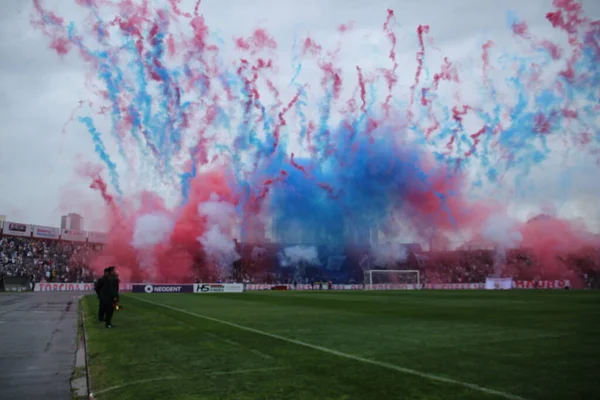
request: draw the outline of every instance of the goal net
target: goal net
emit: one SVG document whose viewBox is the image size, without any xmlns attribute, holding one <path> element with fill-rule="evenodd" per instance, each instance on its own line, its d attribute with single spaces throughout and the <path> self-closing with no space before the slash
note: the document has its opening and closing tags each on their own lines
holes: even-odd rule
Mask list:
<svg viewBox="0 0 600 400">
<path fill-rule="evenodd" d="M 420 274 L 418 270 L 367 270 L 364 277 L 365 289 L 370 290 L 391 290 L 398 289 L 396 290 L 407 289 L 409 284 L 412 287 L 419 288 L 420 282 Z"/>
</svg>

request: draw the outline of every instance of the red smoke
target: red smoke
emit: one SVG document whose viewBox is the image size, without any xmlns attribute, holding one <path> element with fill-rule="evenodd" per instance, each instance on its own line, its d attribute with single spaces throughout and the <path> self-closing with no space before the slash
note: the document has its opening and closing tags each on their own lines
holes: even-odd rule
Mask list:
<svg viewBox="0 0 600 400">
<path fill-rule="evenodd" d="M 109 265 L 117 265 L 123 281 L 142 281 L 150 279 L 150 275 L 142 269 L 139 257 L 141 253 L 133 244 L 134 230 L 139 217 L 146 214 L 164 213 L 174 219 L 174 227 L 170 236 L 164 243 L 157 244 L 145 252 L 151 253 L 155 261 L 157 279 L 164 282 L 175 282 L 190 281 L 196 276 L 208 280 L 217 278 L 214 266 L 207 264 L 202 258 L 202 248 L 198 240 L 207 229 L 205 218 L 198 213 L 198 206 L 209 199 L 212 193 L 218 195 L 221 200 L 236 204 L 237 200 L 234 196 L 228 183 L 231 178 L 219 170 L 215 170 L 198 175 L 192 182 L 189 200 L 183 208 L 174 210 L 168 209 L 160 197 L 152 193 L 144 192 L 136 199 L 140 206 L 135 207 L 131 202 L 118 206 L 112 197 L 105 192 L 107 186 L 98 174 L 92 175 L 93 183 L 91 187 L 99 191 L 104 199 L 109 211 L 109 231 L 108 240 L 103 249 L 92 261 L 92 267 L 97 274 Z M 88 175 L 96 171 L 87 170 Z"/>
<path fill-rule="evenodd" d="M 596 262 L 600 243 L 600 237 L 590 234 L 584 227 L 568 221 L 545 216 L 541 216 L 523 225 L 520 230 L 523 237 L 521 247 L 534 258 L 535 264 L 531 270 L 546 279 L 562 279 L 567 278 L 572 279 L 574 284 L 581 284 L 580 275 L 573 268 L 583 266 L 579 265 L 582 258 L 587 258 L 590 251 L 592 255 L 596 253 Z M 596 263 L 591 265 L 592 269 L 598 269 L 600 264 Z"/>
</svg>

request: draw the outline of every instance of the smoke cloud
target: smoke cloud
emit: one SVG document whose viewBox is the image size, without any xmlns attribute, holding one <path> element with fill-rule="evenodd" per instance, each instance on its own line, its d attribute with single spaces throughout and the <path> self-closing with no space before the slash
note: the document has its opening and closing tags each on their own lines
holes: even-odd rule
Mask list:
<svg viewBox="0 0 600 400">
<path fill-rule="evenodd" d="M 200 216 L 206 219 L 206 223 L 207 229 L 203 235 L 197 238 L 202 245 L 205 254 L 208 260 L 213 263 L 216 268 L 220 278 L 226 278 L 230 273 L 234 262 L 240 259 L 240 255 L 236 252 L 235 243 L 231 235 L 232 228 L 236 221 L 235 208 L 233 204 L 220 200 L 218 194 L 212 193 L 207 201 L 198 205 L 198 212 Z"/>
<path fill-rule="evenodd" d="M 315 246 L 299 246 L 294 246 L 285 248 L 282 253 L 279 253 L 279 257 L 281 266 L 286 267 L 298 266 L 302 261 L 308 265 L 320 265 L 321 263 L 318 256 L 318 252 Z"/>
</svg>

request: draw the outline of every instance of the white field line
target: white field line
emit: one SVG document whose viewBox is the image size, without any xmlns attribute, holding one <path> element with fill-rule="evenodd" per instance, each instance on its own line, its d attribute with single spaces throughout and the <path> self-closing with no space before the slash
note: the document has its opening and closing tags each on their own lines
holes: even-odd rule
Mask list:
<svg viewBox="0 0 600 400">
<path fill-rule="evenodd" d="M 285 370 L 288 368 L 282 367 L 273 367 L 269 368 L 263 368 L 247 369 L 243 369 L 227 371 L 217 371 L 208 373 L 207 375 L 212 376 L 220 375 L 239 374 L 249 373 L 260 372 L 268 372 L 281 370 Z"/>
<path fill-rule="evenodd" d="M 165 380 L 172 380 L 178 378 L 175 376 L 169 376 L 165 377 L 162 377 L 150 379 L 146 379 L 134 381 L 114 386 L 100 390 L 90 394 L 90 398 L 94 398 L 94 396 L 100 395 L 129 386 L 142 384 Z M 284 367 L 271 367 L 269 368 L 241 369 L 236 370 L 224 371 L 215 371 L 206 373 L 209 376 L 213 376 L 235 374 L 241 374 L 259 372 L 268 372 L 288 369 Z"/>
<path fill-rule="evenodd" d="M 96 396 L 105 394 L 109 392 L 130 386 L 148 383 L 165 380 L 170 380 L 177 379 L 176 375 L 158 378 L 138 380 L 114 386 L 104 389 L 97 391 L 94 393 L 90 393 L 90 397 L 92 400 Z M 207 373 L 208 376 L 217 376 L 235 374 L 240 374 L 260 372 L 269 372 L 283 370 L 288 369 L 284 367 L 272 367 L 270 368 L 240 369 L 236 370 L 226 371 L 216 371 Z"/>
<path fill-rule="evenodd" d="M 273 357 L 267 354 L 261 352 L 255 349 L 249 348 L 247 348 L 249 351 L 258 356 L 266 360 L 272 360 L 273 358 Z"/>
<path fill-rule="evenodd" d="M 129 296 L 131 298 L 157 306 L 169 309 L 200 318 L 264 336 L 320 351 L 332 355 L 377 366 L 410 375 L 416 376 L 434 381 L 463 387 L 502 398 L 512 400 L 527 400 L 520 396 L 470 383 L 429 373 L 423 372 L 392 364 L 369 359 L 316 345 L 285 337 L 264 331 L 208 316 L 164 304 L 159 303 L 144 299 L 137 296 Z"/>
<path fill-rule="evenodd" d="M 208 332 L 203 332 L 207 335 L 215 339 L 229 344 L 235 347 L 239 347 L 244 349 L 266 360 L 271 360 L 274 358 L 273 357 L 267 354 L 263 353 L 258 350 L 251 348 L 240 343 L 229 339 L 223 338 L 221 338 L 215 334 Z"/>
<path fill-rule="evenodd" d="M 178 378 L 174 376 L 163 377 L 150 379 L 145 379 L 129 382 L 119 385 L 114 386 L 100 390 L 90 394 L 90 398 L 94 398 L 95 396 L 105 394 L 105 393 L 120 389 L 124 387 L 141 384 L 164 380 L 172 380 Z"/>
<path fill-rule="evenodd" d="M 240 343 L 232 340 L 223 338 L 218 338 L 217 336 L 217 339 L 234 346 L 243 348 L 256 355 L 264 359 L 270 360 L 274 358 L 269 355 L 264 353 L 263 353 L 258 350 L 251 348 L 247 347 Z"/>
</svg>

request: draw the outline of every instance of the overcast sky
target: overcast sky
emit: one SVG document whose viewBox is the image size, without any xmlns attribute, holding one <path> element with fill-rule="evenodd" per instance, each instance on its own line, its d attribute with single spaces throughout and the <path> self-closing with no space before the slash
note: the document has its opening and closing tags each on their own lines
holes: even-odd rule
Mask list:
<svg viewBox="0 0 600 400">
<path fill-rule="evenodd" d="M 83 160 L 97 161 L 89 135 L 79 123 L 66 124 L 79 101 L 90 95 L 85 88 L 85 76 L 90 70 L 74 55 L 61 59 L 48 48 L 48 39 L 30 25 L 32 10 L 30 1 L 4 1 L 0 15 L 0 186 L 0 214 L 13 221 L 35 224 L 58 226 L 61 214 L 72 211 L 84 213 L 87 229 L 101 226 L 101 216 L 92 210 L 101 205 L 97 195 L 88 188 L 90 183 L 76 176 L 76 166 Z M 398 53 L 412 64 L 416 47 L 414 32 L 418 24 L 430 24 L 437 45 L 452 59 L 465 60 L 480 53 L 481 43 L 488 38 L 500 43 L 510 43 L 511 37 L 506 25 L 506 11 L 512 9 L 542 37 L 556 35 L 543 16 L 551 7 L 551 0 L 388 0 L 267 0 L 261 1 L 203 0 L 201 10 L 209 26 L 224 39 L 249 35 L 255 27 L 264 27 L 275 37 L 279 45 L 279 60 L 289 62 L 295 29 L 301 28 L 322 43 L 334 44 L 338 25 L 354 21 L 356 30 L 351 39 L 353 45 L 374 51 L 359 62 L 373 68 L 387 62 L 386 54 L 389 48 L 381 29 L 388 7 L 395 10 L 399 38 Z M 520 218 L 539 211 L 543 205 L 553 204 L 561 214 L 570 217 L 582 216 L 597 222 L 599 215 L 597 198 L 600 194 L 598 167 L 589 159 L 582 157 L 575 162 L 564 163 L 562 158 L 549 163 L 545 171 L 532 171 L 534 178 L 542 182 L 530 197 L 511 203 L 511 211 Z M 74 19 L 79 16 L 75 2 L 70 0 L 44 0 L 45 7 Z M 584 3 L 587 13 L 594 17 L 600 17 L 600 1 L 590 0 Z M 279 80 L 289 82 L 291 70 L 284 69 Z M 356 60 L 348 59 L 348 66 L 353 70 Z"/>
</svg>

